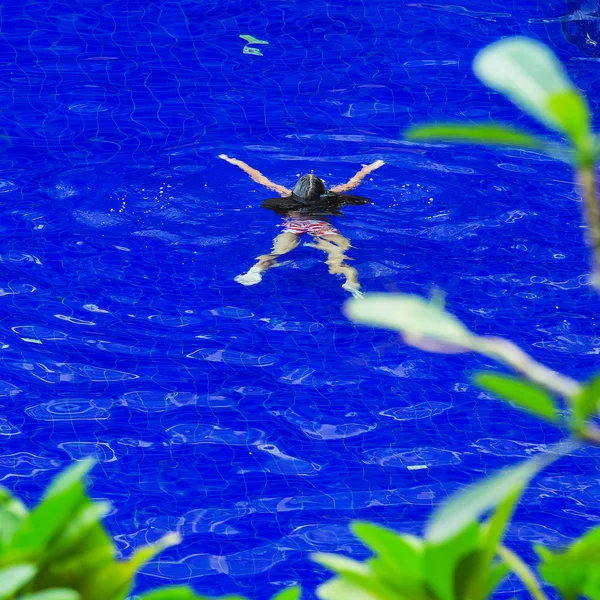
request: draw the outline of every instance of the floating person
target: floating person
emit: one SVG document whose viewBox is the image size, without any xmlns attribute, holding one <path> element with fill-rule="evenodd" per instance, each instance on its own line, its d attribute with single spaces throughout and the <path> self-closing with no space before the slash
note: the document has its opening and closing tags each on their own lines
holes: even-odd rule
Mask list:
<svg viewBox="0 0 600 600">
<path fill-rule="evenodd" d="M 257 257 L 258 262 L 245 273 L 237 276 L 235 281 L 247 287 L 261 282 L 264 272 L 278 265 L 277 259 L 297 247 L 303 234 L 309 234 L 313 239 L 312 243 L 304 244 L 324 251 L 327 255 L 326 263 L 330 274 L 342 274 L 345 278 L 345 283 L 341 286 L 355 296 L 361 295 L 357 271 L 344 261 L 350 260 L 345 253 L 351 246 L 350 241 L 339 232 L 328 220 L 330 216 L 342 216 L 341 207 L 348 205 L 358 205 L 372 203 L 368 198 L 343 193 L 355 189 L 368 174 L 382 166 L 384 162 L 379 160 L 369 165 L 365 165 L 346 183 L 328 189 L 322 179 L 313 174 L 301 176 L 292 190 L 274 183 L 259 172 L 240 160 L 222 154 L 218 157 L 239 167 L 256 182 L 280 194 L 281 198 L 269 198 L 260 205 L 284 217 L 283 232 L 275 237 L 271 253 Z"/>
</svg>

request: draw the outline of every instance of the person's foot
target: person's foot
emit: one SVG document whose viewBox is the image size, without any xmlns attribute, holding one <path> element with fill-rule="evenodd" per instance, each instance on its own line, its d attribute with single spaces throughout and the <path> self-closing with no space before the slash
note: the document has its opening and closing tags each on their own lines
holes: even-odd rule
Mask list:
<svg viewBox="0 0 600 600">
<path fill-rule="evenodd" d="M 363 297 L 363 293 L 360 290 L 360 288 L 358 284 L 357 284 L 346 282 L 346 283 L 342 285 L 342 288 L 351 293 L 353 297 L 358 298 L 359 298 Z"/>
<path fill-rule="evenodd" d="M 252 267 L 247 273 L 239 275 L 233 279 L 237 282 L 245 286 L 249 286 L 257 284 L 262 281 L 262 277 L 263 271 L 256 267 Z"/>
<path fill-rule="evenodd" d="M 277 262 L 269 266 L 271 267 L 268 268 L 276 268 L 284 266 L 288 266 L 288 265 L 292 264 L 293 261 L 291 259 L 286 261 L 281 262 Z"/>
</svg>

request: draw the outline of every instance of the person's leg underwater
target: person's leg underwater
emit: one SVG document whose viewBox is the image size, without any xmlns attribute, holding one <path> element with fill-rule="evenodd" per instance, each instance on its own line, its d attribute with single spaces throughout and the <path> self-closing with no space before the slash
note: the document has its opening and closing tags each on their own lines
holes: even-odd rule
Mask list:
<svg viewBox="0 0 600 600">
<path fill-rule="evenodd" d="M 276 237 L 273 242 L 273 249 L 271 253 L 259 256 L 258 261 L 247 273 L 236 276 L 235 281 L 243 285 L 248 286 L 257 284 L 262 281 L 263 273 L 267 270 L 276 266 L 278 257 L 291 251 L 299 245 L 299 236 L 289 231 L 285 231 Z"/>
<path fill-rule="evenodd" d="M 360 285 L 356 269 L 345 263 L 345 260 L 352 260 L 345 253 L 351 246 L 350 241 L 340 234 L 323 236 L 314 236 L 314 242 L 306 245 L 309 245 L 325 252 L 328 256 L 326 263 L 328 265 L 330 274 L 343 274 L 346 280 L 342 286 L 345 290 L 350 292 L 354 297 L 361 297 Z"/>
</svg>

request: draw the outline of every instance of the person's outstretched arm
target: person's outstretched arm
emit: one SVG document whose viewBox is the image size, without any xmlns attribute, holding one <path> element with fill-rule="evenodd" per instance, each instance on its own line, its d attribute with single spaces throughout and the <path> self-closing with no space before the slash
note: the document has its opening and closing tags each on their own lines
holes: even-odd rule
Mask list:
<svg viewBox="0 0 600 600">
<path fill-rule="evenodd" d="M 364 165 L 362 169 L 358 172 L 346 183 L 330 188 L 330 191 L 340 193 L 355 189 L 368 174 L 385 164 L 381 159 L 369 165 Z"/>
<path fill-rule="evenodd" d="M 274 183 L 267 178 L 258 171 L 254 169 L 244 162 L 234 158 L 231 158 L 224 154 L 220 154 L 219 158 L 239 167 L 245 172 L 256 182 L 278 193 L 283 197 L 290 195 L 292 191 L 282 186 Z"/>
</svg>

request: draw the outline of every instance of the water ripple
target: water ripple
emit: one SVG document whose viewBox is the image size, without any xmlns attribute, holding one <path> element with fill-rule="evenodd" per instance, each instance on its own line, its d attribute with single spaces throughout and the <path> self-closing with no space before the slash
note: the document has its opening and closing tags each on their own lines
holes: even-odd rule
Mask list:
<svg viewBox="0 0 600 600">
<path fill-rule="evenodd" d="M 4 417 L 0 417 L 0 436 L 11 436 L 21 434 L 22 432 Z"/>
<path fill-rule="evenodd" d="M 376 464 L 386 467 L 402 467 L 411 470 L 448 465 L 455 465 L 461 462 L 460 454 L 455 452 L 434 448 L 420 448 L 410 451 L 399 450 L 392 448 L 380 448 L 364 452 L 365 462 Z"/>
<path fill-rule="evenodd" d="M 238 429 L 227 428 L 216 425 L 195 425 L 183 423 L 168 428 L 166 432 L 170 439 L 172 444 L 176 445 L 181 444 L 221 444 L 229 446 L 245 446 L 262 443 L 265 434 L 261 430 L 247 427 Z"/>
<path fill-rule="evenodd" d="M 86 381 L 108 382 L 115 381 L 125 381 L 139 378 L 138 375 L 131 373 L 110 369 L 104 369 L 88 365 L 73 363 L 55 363 L 47 364 L 39 362 L 23 362 L 21 363 L 11 363 L 12 366 L 25 371 L 31 375 L 47 383 L 76 383 Z"/>
<path fill-rule="evenodd" d="M 391 418 L 397 421 L 403 421 L 423 419 L 438 415 L 450 409 L 454 405 L 447 403 L 432 401 L 428 402 L 415 403 L 409 406 L 386 409 L 378 414 Z"/>
<path fill-rule="evenodd" d="M 278 360 L 276 356 L 268 355 L 257 355 L 249 353 L 226 349 L 206 349 L 200 348 L 187 355 L 188 358 L 213 362 L 217 362 L 236 367 L 268 367 L 274 365 Z"/>
</svg>

